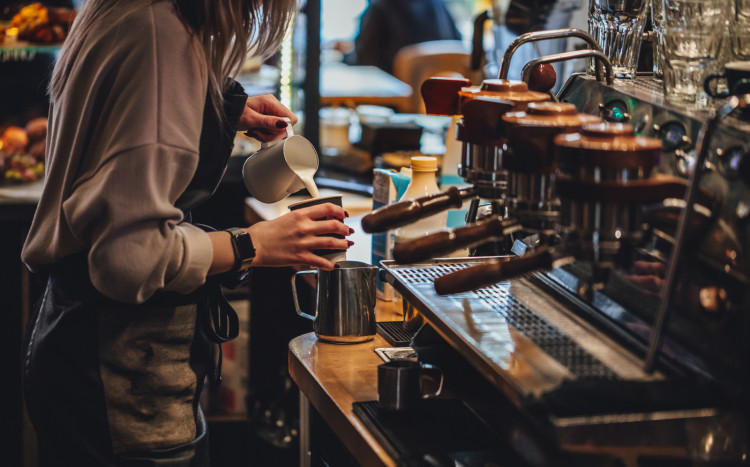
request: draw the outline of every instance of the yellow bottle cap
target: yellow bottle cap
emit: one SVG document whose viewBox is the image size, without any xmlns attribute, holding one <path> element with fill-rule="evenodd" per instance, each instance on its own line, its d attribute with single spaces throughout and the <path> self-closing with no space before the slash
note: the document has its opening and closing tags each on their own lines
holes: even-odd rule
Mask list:
<svg viewBox="0 0 750 467">
<path fill-rule="evenodd" d="M 411 169 L 414 171 L 437 171 L 437 158 L 428 156 L 412 156 L 411 159 Z"/>
</svg>

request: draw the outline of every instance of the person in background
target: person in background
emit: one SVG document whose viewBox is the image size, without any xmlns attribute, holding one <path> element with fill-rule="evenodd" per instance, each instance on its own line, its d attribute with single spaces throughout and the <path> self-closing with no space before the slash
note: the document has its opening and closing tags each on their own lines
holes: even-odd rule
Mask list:
<svg viewBox="0 0 750 467">
<path fill-rule="evenodd" d="M 376 66 L 389 73 L 393 72 L 393 60 L 399 49 L 407 45 L 436 40 L 461 40 L 461 36 L 451 15 L 442 0 L 370 0 L 361 17 L 359 31 L 354 43 L 354 50 L 344 55 L 344 62 L 353 65 L 367 65 Z"/>
<path fill-rule="evenodd" d="M 205 418 L 198 403 L 205 375 L 218 382 L 221 359 L 216 344 L 236 335 L 237 318 L 221 294 L 221 283 L 235 283 L 254 266 L 308 265 L 331 270 L 335 264 L 312 253 L 317 249 L 347 249 L 351 242 L 321 234 L 349 235 L 352 231 L 340 221 L 347 213 L 330 203 L 292 212 L 275 220 L 219 231 L 191 224 L 189 211 L 211 195 L 223 175 L 237 131 L 246 131 L 265 142 L 284 136 L 287 116 L 293 124 L 298 119 L 271 95 L 248 97 L 231 76 L 238 72 L 250 49 L 263 56 L 275 51 L 296 15 L 296 0 L 88 0 L 81 8 L 62 49 L 51 79 L 47 164 L 44 187 L 21 257 L 30 270 L 48 277 L 46 288 L 29 321 L 22 348 L 22 373 L 26 406 L 38 437 L 40 466 L 210 466 Z"/>
</svg>

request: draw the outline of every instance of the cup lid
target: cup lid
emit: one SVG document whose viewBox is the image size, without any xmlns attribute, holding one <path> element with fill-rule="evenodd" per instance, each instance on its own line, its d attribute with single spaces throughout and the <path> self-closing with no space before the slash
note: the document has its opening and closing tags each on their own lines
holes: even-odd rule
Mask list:
<svg viewBox="0 0 750 467">
<path fill-rule="evenodd" d="M 337 205 L 341 206 L 341 199 L 343 198 L 343 194 L 335 194 L 314 198 L 310 198 L 290 204 L 288 207 L 289 210 L 293 210 L 325 203 L 328 202 L 332 202 Z M 334 201 L 338 200 L 338 202 Z"/>
</svg>

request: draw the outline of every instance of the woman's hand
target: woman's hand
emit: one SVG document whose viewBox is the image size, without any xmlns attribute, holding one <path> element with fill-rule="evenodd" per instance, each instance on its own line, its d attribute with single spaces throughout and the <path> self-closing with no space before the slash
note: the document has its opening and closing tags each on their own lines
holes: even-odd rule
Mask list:
<svg viewBox="0 0 750 467">
<path fill-rule="evenodd" d="M 278 101 L 273 95 L 267 94 L 268 95 L 252 96 L 247 98 L 238 126 L 238 131 L 246 131 L 246 135 L 257 139 L 262 142 L 269 142 L 281 138 L 286 135 L 286 128 L 288 124 L 284 119 L 285 117 L 290 119 L 292 126 L 296 123 L 298 119 L 289 109 Z"/>
<path fill-rule="evenodd" d="M 252 266 L 276 266 L 309 265 L 320 269 L 331 270 L 336 264 L 327 259 L 314 254 L 313 250 L 323 249 L 346 250 L 354 243 L 347 240 L 321 235 L 328 234 L 350 235 L 352 230 L 342 222 L 346 214 L 341 207 L 327 203 L 293 211 L 273 220 L 260 222 L 248 228 L 256 251 Z"/>
</svg>

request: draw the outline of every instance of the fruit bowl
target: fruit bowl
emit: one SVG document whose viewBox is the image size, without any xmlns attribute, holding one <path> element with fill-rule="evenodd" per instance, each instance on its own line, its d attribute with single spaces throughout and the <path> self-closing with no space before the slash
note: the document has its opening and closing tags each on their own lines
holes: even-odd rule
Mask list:
<svg viewBox="0 0 750 467">
<path fill-rule="evenodd" d="M 15 126 L 8 126 L 0 134 L 0 184 L 11 184 L 35 181 L 44 177 L 44 169 L 47 119 L 43 117 L 29 121 L 25 127 Z"/>
</svg>

